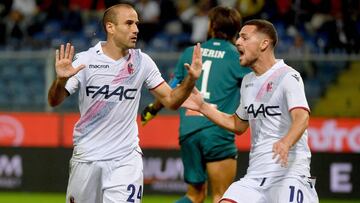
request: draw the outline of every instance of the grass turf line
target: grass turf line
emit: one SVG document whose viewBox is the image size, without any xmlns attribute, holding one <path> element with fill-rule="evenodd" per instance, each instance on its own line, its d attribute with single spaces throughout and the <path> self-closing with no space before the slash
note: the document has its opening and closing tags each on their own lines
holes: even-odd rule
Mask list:
<svg viewBox="0 0 360 203">
<path fill-rule="evenodd" d="M 65 194 L 61 193 L 37 193 L 17 192 L 0 192 L 0 202 L 13 203 L 65 203 Z M 172 203 L 181 197 L 180 196 L 172 195 L 144 195 L 142 203 Z M 327 199 L 321 199 L 319 203 L 360 203 L 360 199 L 356 200 L 349 200 L 331 199 L 333 200 Z M 210 198 L 208 198 L 205 203 L 211 203 Z"/>
</svg>

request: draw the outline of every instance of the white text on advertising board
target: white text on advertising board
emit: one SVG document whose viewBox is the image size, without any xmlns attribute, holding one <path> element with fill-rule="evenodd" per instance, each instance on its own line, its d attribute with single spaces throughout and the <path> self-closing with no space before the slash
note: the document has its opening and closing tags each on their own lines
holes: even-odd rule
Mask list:
<svg viewBox="0 0 360 203">
<path fill-rule="evenodd" d="M 1 154 L 3 155 L 0 155 L 0 188 L 17 188 L 21 186 L 22 179 L 21 179 L 23 174 L 22 159 L 20 155 L 18 155 L 10 156 L 5 154 Z"/>
</svg>

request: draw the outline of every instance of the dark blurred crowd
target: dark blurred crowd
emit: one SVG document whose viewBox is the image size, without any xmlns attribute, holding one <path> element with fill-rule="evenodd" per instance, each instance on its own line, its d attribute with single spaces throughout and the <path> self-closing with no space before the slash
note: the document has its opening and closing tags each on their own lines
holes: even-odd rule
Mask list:
<svg viewBox="0 0 360 203">
<path fill-rule="evenodd" d="M 222 5 L 238 9 L 243 17 L 243 21 L 254 18 L 263 18 L 272 21 L 277 28 L 280 39 L 279 52 L 295 54 L 316 53 L 360 53 L 360 0 L 354 0 L 212 0 L 132 0 L 128 1 L 108 0 L 2 0 L 0 4 L 0 50 L 13 50 L 26 49 L 35 50 L 58 46 L 60 44 L 68 41 L 72 42 L 77 46 L 84 49 L 99 40 L 104 40 L 105 36 L 101 24 L 102 12 L 110 6 L 120 2 L 128 2 L 134 5 L 139 14 L 140 20 L 139 46 L 144 49 L 162 51 L 178 51 L 192 43 L 205 41 L 207 37 L 207 12 L 216 5 Z"/>
</svg>

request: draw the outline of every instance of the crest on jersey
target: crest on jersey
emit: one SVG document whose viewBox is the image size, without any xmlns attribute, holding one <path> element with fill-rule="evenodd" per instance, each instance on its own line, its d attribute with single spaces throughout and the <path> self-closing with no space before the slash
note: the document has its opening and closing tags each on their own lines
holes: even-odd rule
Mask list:
<svg viewBox="0 0 360 203">
<path fill-rule="evenodd" d="M 267 84 L 266 91 L 269 92 L 273 90 L 273 82 L 270 82 Z"/>
<path fill-rule="evenodd" d="M 133 74 L 134 70 L 133 64 L 131 63 L 129 63 L 127 69 L 129 74 Z"/>
</svg>

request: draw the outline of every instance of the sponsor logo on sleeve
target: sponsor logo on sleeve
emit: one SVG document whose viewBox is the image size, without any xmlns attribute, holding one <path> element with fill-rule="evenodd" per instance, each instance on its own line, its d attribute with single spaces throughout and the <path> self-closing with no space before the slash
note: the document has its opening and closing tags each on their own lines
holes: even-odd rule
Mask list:
<svg viewBox="0 0 360 203">
<path fill-rule="evenodd" d="M 300 81 L 300 77 L 296 74 L 294 74 L 290 76 L 294 77 L 298 82 Z"/>
</svg>

